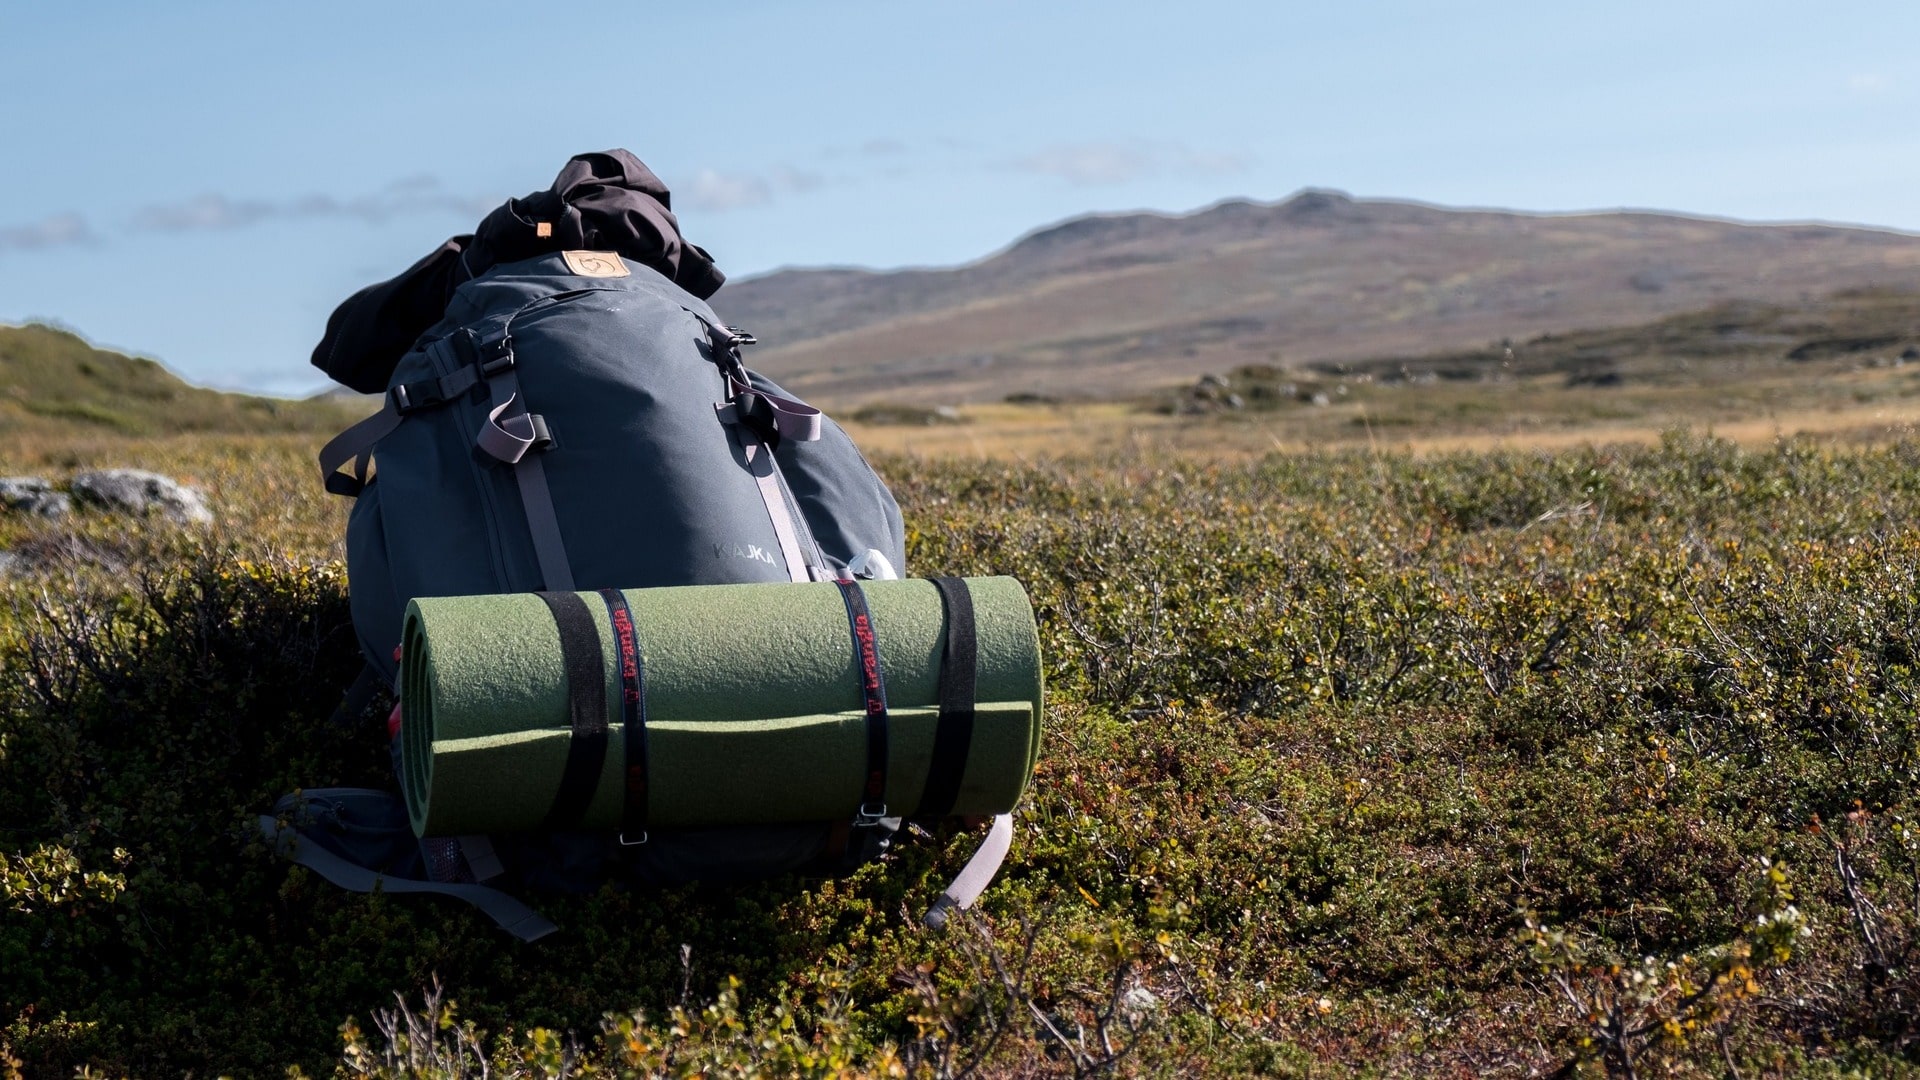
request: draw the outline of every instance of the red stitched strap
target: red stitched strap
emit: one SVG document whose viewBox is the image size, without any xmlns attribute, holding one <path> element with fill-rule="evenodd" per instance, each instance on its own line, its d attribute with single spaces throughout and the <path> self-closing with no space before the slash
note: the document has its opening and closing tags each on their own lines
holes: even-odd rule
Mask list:
<svg viewBox="0 0 1920 1080">
<path fill-rule="evenodd" d="M 835 581 L 841 591 L 848 615 L 858 676 L 865 710 L 868 756 L 861 803 L 855 820 L 856 824 L 873 825 L 887 814 L 885 802 L 888 760 L 888 712 L 878 642 L 864 593 L 857 581 L 842 578 Z"/>
</svg>

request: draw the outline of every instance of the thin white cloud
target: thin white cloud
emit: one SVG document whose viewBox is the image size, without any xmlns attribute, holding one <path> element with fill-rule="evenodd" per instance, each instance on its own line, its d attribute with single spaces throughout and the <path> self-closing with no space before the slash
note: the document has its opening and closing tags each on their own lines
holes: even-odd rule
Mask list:
<svg viewBox="0 0 1920 1080">
<path fill-rule="evenodd" d="M 767 205 L 784 193 L 803 194 L 826 186 L 831 180 L 822 174 L 781 165 L 770 168 L 763 173 L 722 172 L 706 168 L 695 175 L 690 187 L 682 197 L 685 205 L 696 210 L 718 213 Z"/>
<path fill-rule="evenodd" d="M 692 186 L 685 198 L 688 205 L 695 209 L 713 212 L 723 212 L 765 205 L 773 200 L 772 186 L 763 178 L 746 174 L 727 174 L 704 168 L 694 178 Z"/>
<path fill-rule="evenodd" d="M 894 156 L 906 153 L 908 149 L 907 143 L 897 138 L 889 137 L 877 137 L 866 141 L 860 148 L 860 152 L 869 156 Z"/>
<path fill-rule="evenodd" d="M 76 213 L 64 213 L 47 217 L 27 225 L 13 226 L 0 226 L 0 251 L 13 250 L 32 250 L 94 243 L 98 239 L 85 219 Z"/>
<path fill-rule="evenodd" d="M 1251 162 L 1246 156 L 1232 153 L 1197 151 L 1180 144 L 1139 141 L 1091 141 L 1056 144 L 1006 163 L 1012 169 L 1060 178 L 1076 186 L 1104 186 L 1121 184 L 1149 176 L 1171 173 L 1223 174 L 1243 171 Z"/>
<path fill-rule="evenodd" d="M 771 171 L 769 175 L 770 182 L 779 189 L 797 193 L 809 192 L 827 185 L 827 179 L 822 174 L 782 166 Z"/>
<path fill-rule="evenodd" d="M 131 223 L 135 229 L 165 231 L 189 231 L 235 229 L 254 224 L 279 213 L 273 204 L 258 201 L 229 199 L 225 196 L 209 193 L 181 202 L 149 205 L 136 212 Z"/>
<path fill-rule="evenodd" d="M 1850 75 L 1846 82 L 1848 90 L 1858 95 L 1869 96 L 1882 94 L 1893 88 L 1893 79 L 1883 73 L 1871 72 L 1864 72 Z"/>
<path fill-rule="evenodd" d="M 241 229 L 274 220 L 328 218 L 348 218 L 376 224 L 406 213 L 447 212 L 477 219 L 503 200 L 463 195 L 448 191 L 435 176 L 417 175 L 396 180 L 373 194 L 347 199 L 316 193 L 279 201 L 237 198 L 211 192 L 181 201 L 148 205 L 135 212 L 128 224 L 137 231 L 201 231 Z"/>
</svg>

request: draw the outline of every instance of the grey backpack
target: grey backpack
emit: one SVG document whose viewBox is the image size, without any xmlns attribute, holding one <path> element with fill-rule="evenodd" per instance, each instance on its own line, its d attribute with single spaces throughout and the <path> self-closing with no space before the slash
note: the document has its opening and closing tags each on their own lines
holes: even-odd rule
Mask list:
<svg viewBox="0 0 1920 1080">
<path fill-rule="evenodd" d="M 413 597 L 897 576 L 904 568 L 904 528 L 892 495 L 838 425 L 741 363 L 739 348 L 754 339 L 723 324 L 705 304 L 653 269 L 609 252 L 566 251 L 501 265 L 457 287 L 443 320 L 425 333 L 392 373 L 383 409 L 326 445 L 320 461 L 328 490 L 356 498 L 346 533 L 352 617 L 369 670 L 350 702 L 395 681 L 403 611 Z M 422 877 L 428 888 L 471 900 L 523 938 L 553 929 L 485 881 L 540 888 L 588 889 L 613 874 L 653 883 L 848 871 L 886 851 L 899 819 L 850 830 L 845 824 L 699 829 L 634 838 L 588 833 L 430 839 L 397 863 L 391 827 L 406 818 L 377 793 L 334 789 L 283 802 L 261 825 L 281 850 L 350 889 Z"/>
</svg>

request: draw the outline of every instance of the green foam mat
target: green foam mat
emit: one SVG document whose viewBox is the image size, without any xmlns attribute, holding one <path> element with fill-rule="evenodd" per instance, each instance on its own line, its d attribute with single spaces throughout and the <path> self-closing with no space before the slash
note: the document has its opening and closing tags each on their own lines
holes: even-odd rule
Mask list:
<svg viewBox="0 0 1920 1080">
<path fill-rule="evenodd" d="M 824 582 L 679 587 L 625 591 L 644 669 L 648 762 L 648 821 L 654 827 L 827 821 L 852 816 L 860 801 L 867 754 L 863 698 L 847 612 L 838 586 Z M 558 629 L 547 603 L 533 594 L 416 599 L 406 610 L 401 678 L 403 787 L 419 835 L 519 832 L 540 828 L 555 800 L 571 740 L 568 688 Z M 975 614 L 978 657 L 974 732 L 952 813 L 983 816 L 1012 810 L 1032 775 L 1041 739 L 1042 687 L 1037 634 L 1027 594 L 1011 577 L 967 579 Z M 891 814 L 915 813 L 931 765 L 945 633 L 940 597 L 927 580 L 863 582 L 878 646 L 890 715 L 886 802 Z M 581 592 L 597 633 L 607 706 L 607 752 L 580 828 L 617 828 L 624 799 L 625 746 L 616 637 L 603 599 Z"/>
</svg>

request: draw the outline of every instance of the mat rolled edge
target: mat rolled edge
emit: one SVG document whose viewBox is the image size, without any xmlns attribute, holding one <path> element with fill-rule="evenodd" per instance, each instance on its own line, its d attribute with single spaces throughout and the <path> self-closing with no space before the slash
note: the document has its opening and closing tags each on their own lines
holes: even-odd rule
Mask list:
<svg viewBox="0 0 1920 1080">
<path fill-rule="evenodd" d="M 657 827 L 834 820 L 856 807 L 864 762 L 864 723 L 845 609 L 833 583 L 687 586 L 624 592 L 641 644 L 649 750 L 649 820 Z M 416 599 L 406 611 L 402 664 L 402 779 L 413 824 L 420 836 L 539 829 L 559 787 L 571 737 L 560 635 L 544 603 L 534 594 Z M 985 815 L 1010 810 L 1029 785 L 1040 747 L 1043 695 L 1037 628 L 1025 589 L 1011 577 L 966 578 L 979 626 L 980 657 L 975 732 L 952 813 Z M 892 708 L 887 801 L 893 813 L 914 814 L 926 784 L 937 717 L 938 666 L 947 633 L 940 602 L 930 581 L 865 582 Z M 613 626 L 593 593 L 581 593 L 595 611 L 608 709 L 606 752 L 579 828 L 612 828 L 620 822 L 626 745 Z"/>
</svg>

